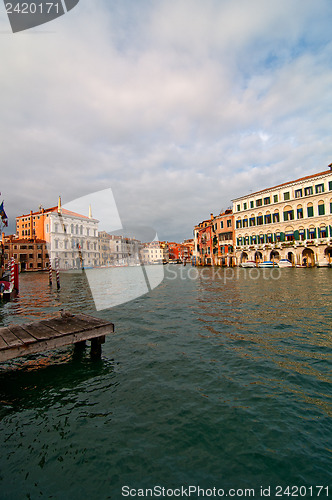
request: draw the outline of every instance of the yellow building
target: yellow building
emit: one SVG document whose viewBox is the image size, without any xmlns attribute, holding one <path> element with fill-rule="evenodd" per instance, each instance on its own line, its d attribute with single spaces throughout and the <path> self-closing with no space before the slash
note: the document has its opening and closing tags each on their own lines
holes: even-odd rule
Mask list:
<svg viewBox="0 0 332 500">
<path fill-rule="evenodd" d="M 332 261 L 332 168 L 329 164 L 330 169 L 316 174 L 304 177 L 237 198 L 233 200 L 233 210 L 235 226 L 235 253 L 238 264 L 250 260 L 258 261 L 288 259 L 295 265 L 305 264 L 310 266 L 319 265 Z"/>
</svg>

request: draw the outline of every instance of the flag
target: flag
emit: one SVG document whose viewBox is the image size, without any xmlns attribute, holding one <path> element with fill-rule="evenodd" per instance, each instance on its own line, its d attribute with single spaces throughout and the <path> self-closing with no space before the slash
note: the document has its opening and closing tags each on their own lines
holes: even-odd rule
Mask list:
<svg viewBox="0 0 332 500">
<path fill-rule="evenodd" d="M 2 202 L 0 206 L 0 216 L 2 221 L 7 228 L 8 225 L 8 218 L 6 213 L 4 209 L 4 202 Z"/>
</svg>

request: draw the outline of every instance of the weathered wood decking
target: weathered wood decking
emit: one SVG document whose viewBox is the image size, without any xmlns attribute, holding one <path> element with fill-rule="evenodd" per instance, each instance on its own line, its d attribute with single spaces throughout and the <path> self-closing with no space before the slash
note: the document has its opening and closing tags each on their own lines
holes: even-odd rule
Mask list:
<svg viewBox="0 0 332 500">
<path fill-rule="evenodd" d="M 41 352 L 72 344 L 82 345 L 87 340 L 91 340 L 91 353 L 99 356 L 101 349 L 101 345 L 105 340 L 105 335 L 114 332 L 114 324 L 85 314 L 78 314 L 62 313 L 57 317 L 27 324 L 4 327 L 0 328 L 0 363 L 11 359 L 29 354 Z"/>
</svg>

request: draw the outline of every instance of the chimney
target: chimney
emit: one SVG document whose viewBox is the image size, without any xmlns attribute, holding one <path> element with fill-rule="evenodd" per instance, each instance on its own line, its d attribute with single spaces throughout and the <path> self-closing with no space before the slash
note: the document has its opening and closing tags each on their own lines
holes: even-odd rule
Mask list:
<svg viewBox="0 0 332 500">
<path fill-rule="evenodd" d="M 89 206 L 89 217 L 88 215 L 89 219 L 92 219 L 92 214 L 91 203 Z"/>
<path fill-rule="evenodd" d="M 210 219 L 213 220 L 214 216 L 213 217 L 213 213 L 210 214 Z"/>
<path fill-rule="evenodd" d="M 332 164 L 331 162 L 328 166 L 330 169 L 331 171 L 332 169 Z"/>
<path fill-rule="evenodd" d="M 61 198 L 59 195 L 58 202 L 58 214 L 61 214 Z"/>
</svg>

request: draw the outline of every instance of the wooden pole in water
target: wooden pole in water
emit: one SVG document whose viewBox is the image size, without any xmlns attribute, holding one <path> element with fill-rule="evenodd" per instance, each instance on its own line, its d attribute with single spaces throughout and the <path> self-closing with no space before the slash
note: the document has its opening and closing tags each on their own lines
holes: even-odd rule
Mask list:
<svg viewBox="0 0 332 500">
<path fill-rule="evenodd" d="M 57 288 L 59 291 L 60 287 L 60 283 L 59 270 L 59 259 L 57 258 L 55 259 L 56 271 Z"/>
<path fill-rule="evenodd" d="M 49 266 L 49 285 L 52 286 L 52 266 L 51 261 L 50 259 Z"/>
</svg>

